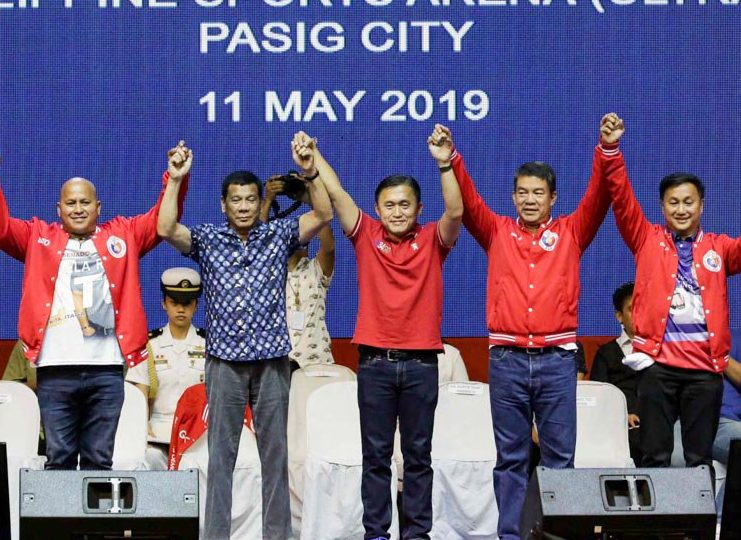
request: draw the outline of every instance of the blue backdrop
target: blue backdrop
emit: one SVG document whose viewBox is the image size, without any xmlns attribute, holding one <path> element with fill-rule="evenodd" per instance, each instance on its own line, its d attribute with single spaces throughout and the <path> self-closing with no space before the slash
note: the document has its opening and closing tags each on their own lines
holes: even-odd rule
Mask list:
<svg viewBox="0 0 741 540">
<path fill-rule="evenodd" d="M 372 212 L 374 185 L 388 173 L 403 172 L 416 176 L 423 186 L 424 220 L 436 219 L 442 211 L 438 174 L 424 142 L 436 121 L 449 125 L 483 196 L 495 211 L 512 215 L 511 182 L 517 164 L 535 159 L 551 162 L 559 175 L 557 214 L 573 211 L 585 188 L 601 115 L 614 110 L 624 117 L 628 129 L 622 145 L 639 199 L 650 219 L 661 220 L 656 185 L 665 173 L 681 169 L 697 173 L 709 184 L 703 222 L 706 230 L 741 235 L 738 170 L 741 156 L 741 53 L 739 0 L 224 0 L 0 0 L 0 180 L 14 216 L 55 220 L 59 185 L 66 179 L 80 174 L 96 182 L 105 218 L 144 212 L 156 199 L 168 149 L 183 138 L 196 152 L 184 223 L 219 220 L 219 182 L 231 169 L 250 168 L 263 178 L 292 168 L 288 141 L 299 128 L 319 138 L 319 145 L 361 208 Z M 633 277 L 633 260 L 617 233 L 610 214 L 583 260 L 579 334 L 616 333 L 609 295 L 618 284 Z M 485 255 L 465 231 L 445 267 L 444 336 L 485 336 Z M 355 261 L 348 241 L 338 237 L 337 268 L 329 300 L 329 328 L 335 338 L 352 335 L 357 302 Z M 164 244 L 142 260 L 143 290 L 151 327 L 164 323 L 157 280 L 164 267 L 190 263 Z M 22 265 L 0 254 L 0 338 L 15 338 Z M 738 326 L 741 295 L 738 279 L 731 281 L 731 324 Z M 341 105 L 356 96 L 355 107 Z"/>
</svg>

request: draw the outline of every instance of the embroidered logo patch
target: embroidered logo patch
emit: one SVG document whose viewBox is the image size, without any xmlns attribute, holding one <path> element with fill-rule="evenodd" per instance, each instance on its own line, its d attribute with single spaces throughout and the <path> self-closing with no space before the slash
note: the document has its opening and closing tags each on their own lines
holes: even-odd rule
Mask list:
<svg viewBox="0 0 741 540">
<path fill-rule="evenodd" d="M 381 251 L 382 253 L 386 254 L 390 254 L 391 252 L 391 246 L 386 243 L 382 241 L 378 241 L 376 245 L 377 249 Z"/>
<path fill-rule="evenodd" d="M 713 250 L 709 250 L 703 257 L 703 263 L 706 269 L 713 272 L 720 272 L 722 265 L 722 260 L 718 253 Z"/>
<path fill-rule="evenodd" d="M 558 243 L 559 237 L 557 233 L 546 230 L 542 235 L 540 239 L 539 244 L 544 251 L 553 251 Z"/>
<path fill-rule="evenodd" d="M 110 236 L 107 241 L 107 248 L 111 256 L 117 258 L 121 258 L 125 256 L 127 248 L 125 242 L 121 239 L 115 236 Z"/>
</svg>

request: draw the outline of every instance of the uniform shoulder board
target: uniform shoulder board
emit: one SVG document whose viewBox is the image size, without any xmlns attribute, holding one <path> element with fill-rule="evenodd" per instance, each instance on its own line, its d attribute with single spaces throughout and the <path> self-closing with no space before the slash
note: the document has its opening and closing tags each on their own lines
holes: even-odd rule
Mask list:
<svg viewBox="0 0 741 540">
<path fill-rule="evenodd" d="M 162 335 L 164 331 L 164 328 L 157 328 L 159 329 L 155 329 L 148 332 L 148 338 L 151 339 L 158 337 Z"/>
<path fill-rule="evenodd" d="M 204 340 L 207 336 L 207 332 L 206 329 L 202 328 L 196 328 L 196 332 L 198 336 L 204 338 Z"/>
</svg>

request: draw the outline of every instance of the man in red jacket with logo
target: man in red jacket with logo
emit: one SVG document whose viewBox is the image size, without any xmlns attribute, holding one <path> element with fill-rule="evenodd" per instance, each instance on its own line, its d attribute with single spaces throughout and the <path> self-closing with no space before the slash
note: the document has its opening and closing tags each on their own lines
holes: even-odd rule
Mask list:
<svg viewBox="0 0 741 540">
<path fill-rule="evenodd" d="M 533 416 L 538 429 L 542 465 L 553 468 L 573 468 L 576 436 L 576 337 L 580 258 L 596 234 L 609 208 L 609 196 L 602 182 L 601 168 L 604 157 L 614 151 L 613 140 L 604 135 L 595 150 L 592 176 L 585 194 L 573 214 L 553 219 L 550 212 L 556 201 L 556 178 L 552 168 L 543 162 L 530 162 L 519 167 L 515 173 L 512 199 L 518 214 L 517 219 L 498 215 L 488 208 L 476 190 L 459 153 L 454 154 L 451 161 L 464 203 L 463 224 L 488 254 L 487 315 L 490 349 L 489 383 L 493 423 L 498 456 L 493 476 L 499 511 L 498 535 L 503 540 L 520 540 L 519 521 L 525 496 Z M 607 114 L 600 123 L 603 130 L 609 118 Z"/>
<path fill-rule="evenodd" d="M 636 275 L 633 301 L 634 351 L 624 362 L 638 370 L 637 389 L 641 433 L 642 467 L 669 467 L 673 448 L 673 427 L 678 417 L 681 421 L 684 455 L 687 466 L 708 465 L 712 474 L 712 447 L 718 425 L 723 389 L 722 374 L 727 365 L 730 346 L 729 316 L 727 301 L 727 277 L 741 272 L 741 240 L 702 231 L 700 222 L 704 199 L 704 185 L 698 176 L 687 173 L 673 173 L 663 178 L 658 188 L 666 225 L 651 224 L 644 215 L 629 182 L 622 153 L 618 152 L 609 159 L 615 164 L 605 170 L 605 178 L 612 198 L 616 222 L 625 242 L 636 258 Z M 625 130 L 619 118 L 611 127 L 612 137 L 619 139 Z"/>
<path fill-rule="evenodd" d="M 147 329 L 139 282 L 139 259 L 159 243 L 156 228 L 161 195 L 156 205 L 145 214 L 131 218 L 117 217 L 101 225 L 97 225 L 101 204 L 96 197 L 95 185 L 83 178 L 72 178 L 63 184 L 57 208 L 61 223 L 47 223 L 36 218 L 26 221 L 11 217 L 3 194 L 0 188 L 0 249 L 24 263 L 23 293 L 19 313 L 19 332 L 26 358 L 37 365 L 37 394 L 46 437 L 47 469 L 75 469 L 79 463 L 81 469 L 111 469 L 115 434 L 124 397 L 123 365 L 133 366 L 146 359 Z M 180 177 L 187 175 L 191 162 L 190 152 L 182 144 L 169 152 L 168 170 L 162 179 L 165 186 L 169 176 Z"/>
</svg>

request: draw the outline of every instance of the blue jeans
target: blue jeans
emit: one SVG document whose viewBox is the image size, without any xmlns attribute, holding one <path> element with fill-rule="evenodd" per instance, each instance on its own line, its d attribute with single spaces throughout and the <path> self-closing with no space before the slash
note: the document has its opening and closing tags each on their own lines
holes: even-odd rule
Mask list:
<svg viewBox="0 0 741 540">
<path fill-rule="evenodd" d="M 391 478 L 391 465 L 396 427 L 398 417 L 402 452 L 404 460 L 404 489 L 402 493 L 405 524 L 401 534 L 403 539 L 428 539 L 432 523 L 432 485 L 431 448 L 435 410 L 438 396 L 438 377 L 437 360 L 435 352 L 413 353 L 410 358 L 391 361 L 384 355 L 365 351 L 361 348 L 358 376 L 358 396 L 363 458 L 361 493 L 364 508 L 363 519 L 365 539 L 388 538 L 392 519 Z"/>
<path fill-rule="evenodd" d="M 489 352 L 490 360 L 489 379 L 492 416 L 497 453 L 497 461 L 493 474 L 494 488 L 499 510 L 498 535 L 503 540 L 520 540 L 519 523 L 528 480 L 528 466 L 533 415 L 538 429 L 541 455 L 541 465 L 551 468 L 573 468 L 576 439 L 576 368 L 574 352 L 558 348 L 549 348 L 536 354 L 508 347 L 492 347 Z"/>
<path fill-rule="evenodd" d="M 124 385 L 123 370 L 121 366 L 90 366 L 80 365 L 67 367 L 42 367 L 37 370 L 37 394 L 46 441 L 47 469 L 76 469 L 79 464 L 81 470 L 100 470 L 111 469 L 115 435 L 124 398 Z"/>
<path fill-rule="evenodd" d="M 235 362 L 209 357 L 206 366 L 206 384 L 208 399 L 208 439 L 209 457 L 204 529 L 204 540 L 229 540 L 231 528 L 232 482 L 246 406 L 252 407 L 258 450 L 261 462 L 262 490 L 263 540 L 285 540 L 291 537 L 291 518 L 289 500 L 287 456 L 287 426 L 289 367 L 287 357 L 281 357 L 259 361 Z M 245 490 L 254 490 L 256 486 L 239 486 Z"/>
<path fill-rule="evenodd" d="M 713 458 L 727 466 L 729 454 L 730 444 L 733 439 L 741 439 L 741 421 L 734 420 L 729 418 L 720 417 L 717 431 L 713 446 Z"/>
</svg>

